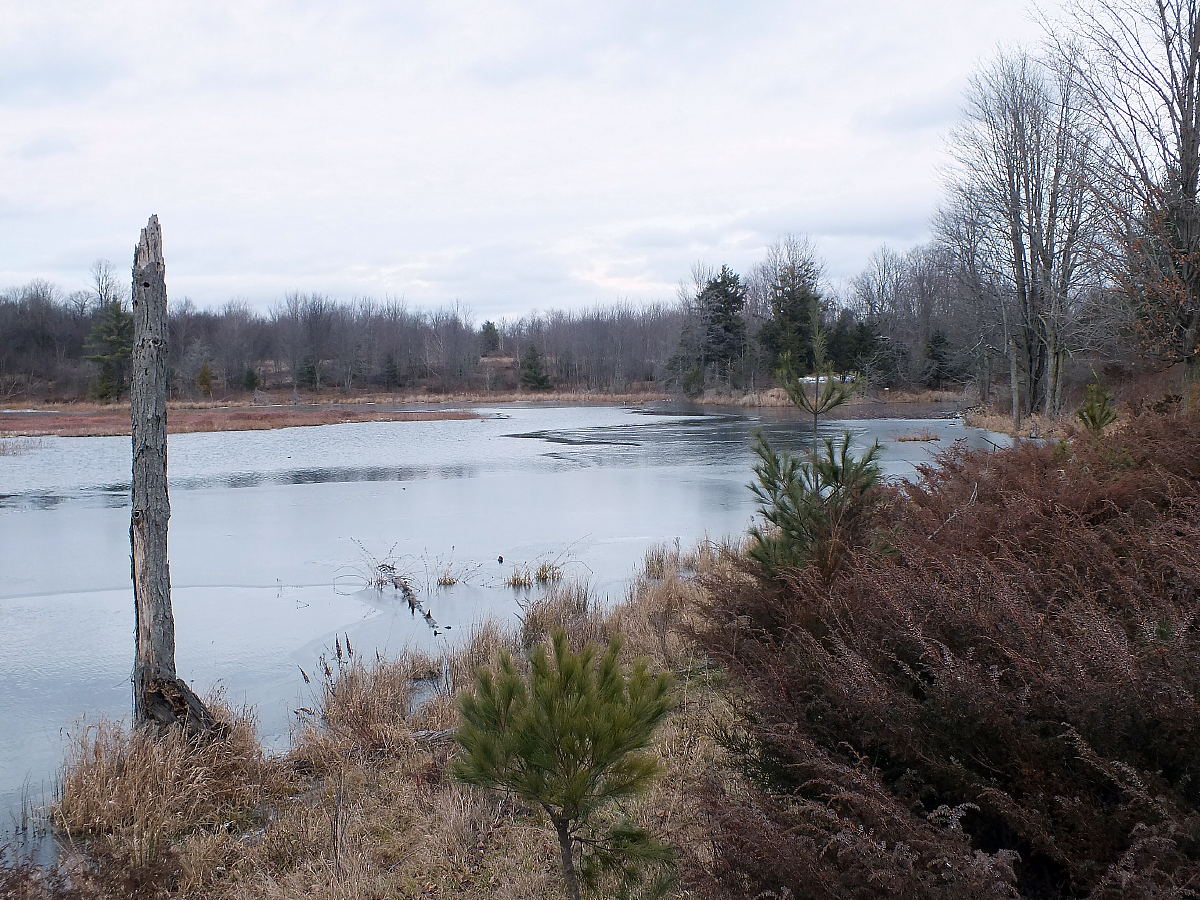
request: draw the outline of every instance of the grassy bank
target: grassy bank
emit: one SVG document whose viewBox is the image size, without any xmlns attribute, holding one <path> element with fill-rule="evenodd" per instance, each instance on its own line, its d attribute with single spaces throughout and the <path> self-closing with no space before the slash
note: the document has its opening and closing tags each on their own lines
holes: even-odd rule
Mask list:
<svg viewBox="0 0 1200 900">
<path fill-rule="evenodd" d="M 283 758 L 268 758 L 252 739 L 252 716 L 228 710 L 235 724 L 228 739 L 198 748 L 177 735 L 164 740 L 102 724 L 86 731 L 71 751 L 54 823 L 68 850 L 62 867 L 83 897 L 358 898 L 409 897 L 524 898 L 555 896 L 560 892 L 557 853 L 539 812 L 522 803 L 462 785 L 449 778 L 449 765 L 456 747 L 448 732 L 458 721 L 451 697 L 504 648 L 521 655 L 556 627 L 565 627 L 576 645 L 622 635 L 624 660 L 645 657 L 676 674 L 679 703 L 657 735 L 654 751 L 666 772 L 649 794 L 624 807 L 629 816 L 703 865 L 705 830 L 695 803 L 699 783 L 725 754 L 711 738 L 712 728 L 730 714 L 691 641 L 700 589 L 693 575 L 718 572 L 725 565 L 714 547 L 683 556 L 664 547 L 654 552 L 626 602 L 601 610 L 580 585 L 561 583 L 527 609 L 520 629 L 505 632 L 491 625 L 478 626 L 464 647 L 445 660 L 413 653 L 385 662 L 360 660 L 352 648 L 340 643 L 315 687 L 316 701 L 297 727 L 293 750 Z M 418 690 L 424 695 L 437 672 L 446 679 L 423 704 L 412 704 Z M 47 881 L 33 896 L 58 896 Z"/>
</svg>

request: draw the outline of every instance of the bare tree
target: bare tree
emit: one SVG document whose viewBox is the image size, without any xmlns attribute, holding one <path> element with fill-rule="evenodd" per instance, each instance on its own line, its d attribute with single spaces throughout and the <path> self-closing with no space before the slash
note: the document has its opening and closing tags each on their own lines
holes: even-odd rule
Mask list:
<svg viewBox="0 0 1200 900">
<path fill-rule="evenodd" d="M 1000 311 L 1012 378 L 1023 376 L 1026 395 L 1019 399 L 1014 384 L 1014 402 L 1026 411 L 1057 412 L 1061 404 L 1063 361 L 1073 348 L 1070 333 L 1079 311 L 1079 298 L 1095 284 L 1086 263 L 1096 224 L 1090 180 L 1095 156 L 1093 136 L 1079 111 L 1074 74 L 1067 68 L 1047 68 L 1024 53 L 1003 56 L 976 75 L 969 90 L 967 119 L 952 138 L 957 165 L 952 175 L 952 191 L 958 212 L 970 211 L 977 234 L 972 246 L 978 257 L 971 264 L 1002 287 Z"/>
<path fill-rule="evenodd" d="M 167 480 L 166 400 L 167 396 L 167 302 L 161 233 L 157 217 L 152 215 L 135 249 L 133 272 L 134 341 L 131 410 L 133 464 L 130 538 L 135 605 L 136 651 L 133 676 L 135 720 L 163 728 L 177 724 L 192 732 L 210 731 L 218 727 L 216 720 L 188 685 L 177 676 L 175 665 L 175 637 L 166 539 L 170 514 Z"/>
<path fill-rule="evenodd" d="M 124 302 L 117 275 L 110 261 L 106 259 L 97 259 L 91 265 L 89 271 L 91 279 L 92 292 L 96 306 L 101 307 L 117 302 Z"/>
<path fill-rule="evenodd" d="M 1185 403 L 1200 380 L 1200 209 L 1196 206 L 1200 180 L 1200 0 L 1092 0 L 1075 9 L 1065 27 L 1051 25 L 1051 40 L 1064 67 L 1069 68 L 1080 90 L 1080 110 L 1106 138 L 1105 153 L 1096 161 L 1094 183 L 1115 253 L 1108 254 L 1110 273 L 1136 308 L 1146 346 L 1169 363 L 1182 363 Z"/>
</svg>

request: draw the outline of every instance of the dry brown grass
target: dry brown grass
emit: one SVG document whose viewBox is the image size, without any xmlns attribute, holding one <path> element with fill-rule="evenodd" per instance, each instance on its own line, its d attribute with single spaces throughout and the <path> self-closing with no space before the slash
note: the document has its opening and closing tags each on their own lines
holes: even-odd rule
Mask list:
<svg viewBox="0 0 1200 900">
<path fill-rule="evenodd" d="M 213 704 L 230 727 L 226 735 L 216 741 L 198 742 L 177 729 L 163 736 L 106 722 L 84 728 L 70 749 L 64 768 L 60 799 L 52 813 L 53 823 L 67 849 L 66 862 L 79 864 L 78 849 L 85 846 L 93 866 L 79 867 L 95 895 L 140 896 L 162 881 L 192 886 L 197 876 L 191 859 L 202 849 L 206 858 L 223 858 L 237 839 L 269 819 L 271 809 L 292 791 L 296 782 L 294 770 L 266 757 L 254 733 L 254 719 L 246 710 L 233 715 L 217 701 Z"/>
<path fill-rule="evenodd" d="M 534 573 L 534 579 L 537 583 L 542 584 L 557 582 L 562 579 L 564 573 L 562 566 L 556 563 L 546 562 L 542 562 L 538 566 Z"/>
<path fill-rule="evenodd" d="M 939 405 L 963 402 L 963 390 L 936 390 L 919 388 L 882 390 L 871 388 L 855 396 L 834 417 L 840 417 L 857 406 L 872 406 L 896 404 L 921 405 Z M 700 402 L 751 407 L 792 407 L 792 402 L 784 390 L 778 387 L 750 393 L 742 393 L 719 389 L 710 389 L 700 398 Z"/>
<path fill-rule="evenodd" d="M 942 440 L 939 434 L 928 431 L 922 431 L 898 436 L 894 439 L 898 442 L 934 442 Z"/>
<path fill-rule="evenodd" d="M 533 586 L 533 572 L 526 566 L 515 566 L 510 574 L 505 580 L 505 584 L 509 587 L 516 589 L 527 589 Z"/>
<path fill-rule="evenodd" d="M 295 427 L 380 421 L 425 421 L 479 419 L 476 413 L 458 410 L 396 411 L 347 407 L 318 409 L 299 407 L 188 407 L 171 406 L 168 415 L 168 430 L 172 433 L 261 430 Z M 89 411 L 70 410 L 59 413 L 7 414 L 3 420 L 10 434 L 33 436 L 112 436 L 129 434 L 130 427 L 128 407 L 112 406 Z"/>
<path fill-rule="evenodd" d="M 577 642 L 621 635 L 625 659 L 644 656 L 675 673 L 680 702 L 654 742 L 665 773 L 646 796 L 627 804 L 627 815 L 678 849 L 683 871 L 703 870 L 709 857 L 705 821 L 696 802 L 702 782 L 726 762 L 712 735 L 733 720 L 727 705 L 711 683 L 711 671 L 691 643 L 700 587 L 684 574 L 684 561 L 709 572 L 722 567 L 722 550 L 708 543 L 693 554 L 675 554 L 659 568 L 659 577 L 638 579 L 628 598 L 609 610 L 599 608 L 582 585 L 561 581 L 527 604 L 519 630 L 503 629 L 491 622 L 476 626 L 463 646 L 444 660 L 410 652 L 395 660 L 364 663 L 343 645 L 314 680 L 317 697 L 297 731 L 294 750 L 284 758 L 266 759 L 250 736 L 248 724 L 236 727 L 229 741 L 204 750 L 173 739 L 161 742 L 111 726 L 90 730 L 69 762 L 56 821 L 102 874 L 141 866 L 141 887 L 106 888 L 107 880 L 88 877 L 86 897 L 144 896 L 226 898 L 230 900 L 364 900 L 388 897 L 464 898 L 468 900 L 525 900 L 561 895 L 556 848 L 539 812 L 509 799 L 459 784 L 449 777 L 449 764 L 457 748 L 448 731 L 458 723 L 452 693 L 471 684 L 477 667 L 494 663 L 501 648 L 519 653 L 559 626 Z M 150 872 L 157 892 L 143 894 Z"/>
<path fill-rule="evenodd" d="M 1045 417 L 1037 414 L 1024 417 L 1020 430 L 1013 430 L 1011 415 L 994 411 L 984 408 L 976 408 L 966 412 L 963 417 L 964 425 L 1023 438 L 1049 438 L 1064 439 L 1070 436 L 1075 428 L 1075 421 L 1072 416 Z"/>
</svg>

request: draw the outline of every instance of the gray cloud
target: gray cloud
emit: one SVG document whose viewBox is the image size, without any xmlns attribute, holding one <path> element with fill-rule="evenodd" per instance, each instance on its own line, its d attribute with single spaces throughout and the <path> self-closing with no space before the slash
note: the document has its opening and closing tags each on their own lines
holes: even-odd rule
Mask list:
<svg viewBox="0 0 1200 900">
<path fill-rule="evenodd" d="M 57 278 L 68 290 L 83 285 L 91 260 L 102 255 L 123 266 L 142 222 L 153 211 L 164 221 L 171 289 L 213 307 L 236 295 L 264 309 L 290 288 L 353 295 L 403 295 L 416 304 L 460 301 L 489 317 L 561 305 L 668 298 L 696 259 L 748 269 L 782 232 L 809 232 L 838 273 L 852 273 L 881 240 L 901 247 L 921 238 L 938 199 L 939 132 L 955 119 L 958 85 L 997 41 L 1035 37 L 1021 0 L 936 1 L 902 5 L 866 0 L 845 9 L 775 0 L 611 3 L 481 0 L 439 5 L 373 0 L 269 0 L 182 5 L 165 17 L 157 0 L 0 4 L 0 156 L 7 164 L 0 190 L 0 285 L 33 276 Z"/>
</svg>

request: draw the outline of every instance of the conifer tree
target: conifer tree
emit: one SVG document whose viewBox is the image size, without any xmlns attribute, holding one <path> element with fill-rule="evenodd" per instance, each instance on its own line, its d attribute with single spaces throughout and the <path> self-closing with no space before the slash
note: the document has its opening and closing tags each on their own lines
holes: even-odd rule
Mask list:
<svg viewBox="0 0 1200 900">
<path fill-rule="evenodd" d="M 547 643 L 533 648 L 528 674 L 519 670 L 510 653 L 502 652 L 497 670 L 479 669 L 474 690 L 459 697 L 459 705 L 464 721 L 455 734 L 463 752 L 453 767 L 456 777 L 465 782 L 514 794 L 542 808 L 557 834 L 567 900 L 581 900 L 581 886 L 615 874 L 625 893 L 645 877 L 649 863 L 661 866 L 670 860 L 670 850 L 627 821 L 605 826 L 600 816 L 613 802 L 642 793 L 658 773 L 658 762 L 643 752 L 672 705 L 668 674 L 652 675 L 641 660 L 626 671 L 618 662 L 619 642 L 614 638 L 599 661 L 594 644 L 571 652 L 564 633 L 558 629 Z M 665 890 L 666 882 L 661 879 L 656 887 Z"/>
<path fill-rule="evenodd" d="M 542 391 L 551 389 L 551 385 L 549 377 L 544 370 L 542 358 L 535 344 L 530 343 L 521 359 L 520 372 L 520 380 L 522 387 L 528 390 Z"/>
<path fill-rule="evenodd" d="M 1085 400 L 1076 415 L 1090 435 L 1095 439 L 1099 438 L 1106 427 L 1114 422 L 1118 416 L 1115 408 L 1112 403 L 1112 395 L 1097 383 L 1093 382 L 1087 386 Z"/>
<path fill-rule="evenodd" d="M 494 322 L 489 320 L 484 322 L 480 329 L 480 355 L 485 356 L 498 352 L 500 347 L 500 341 L 498 329 Z"/>
<path fill-rule="evenodd" d="M 710 279 L 698 296 L 696 301 L 704 326 L 702 362 L 704 368 L 712 368 L 718 376 L 730 381 L 733 364 L 742 354 L 746 341 L 746 329 L 742 314 L 745 305 L 746 289 L 739 276 L 724 264 L 717 275 Z"/>
<path fill-rule="evenodd" d="M 206 396 L 211 400 L 215 382 L 214 374 L 209 363 L 206 360 L 201 366 L 195 377 L 195 383 L 197 388 Z"/>
<path fill-rule="evenodd" d="M 822 298 L 817 286 L 819 268 L 813 260 L 781 266 L 769 286 L 769 298 L 770 317 L 759 331 L 759 341 L 775 363 L 785 354 L 790 354 L 794 364 L 805 369 L 816 367 L 812 357 L 813 321 L 811 310 L 814 304 L 819 305 Z"/>
<path fill-rule="evenodd" d="M 839 378 L 834 372 L 827 358 L 825 332 L 821 323 L 819 298 L 814 294 L 810 300 L 811 332 L 811 353 L 814 375 L 811 394 L 809 388 L 810 382 L 798 372 L 790 350 L 781 355 L 777 377 L 793 404 L 811 414 L 814 436 L 817 430 L 819 417 L 846 403 L 858 387 L 858 380 Z"/>
<path fill-rule="evenodd" d="M 941 388 L 945 382 L 953 376 L 953 370 L 950 343 L 944 332 L 939 329 L 933 332 L 925 348 L 926 363 L 923 375 L 926 386 L 935 389 Z"/>
<path fill-rule="evenodd" d="M 132 356 L 134 326 L 133 317 L 118 298 L 104 305 L 99 310 L 87 344 L 87 359 L 97 364 L 99 369 L 95 390 L 96 398 L 103 401 L 119 400 L 125 388 Z"/>
<path fill-rule="evenodd" d="M 753 469 L 757 480 L 749 486 L 760 505 L 758 510 L 771 529 L 751 528 L 754 543 L 748 552 L 767 578 L 775 578 L 785 569 L 813 565 L 827 578 L 835 573 L 847 553 L 864 543 L 869 530 L 876 489 L 883 477 L 878 462 L 880 450 L 877 442 L 859 457 L 850 452 L 851 435 L 845 432 L 838 443 L 827 437 L 819 451 L 816 447 L 806 459 L 775 451 L 761 433 L 755 435 L 753 450 L 759 460 Z"/>
</svg>

